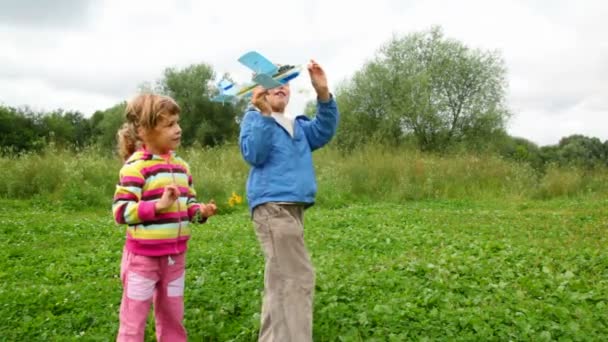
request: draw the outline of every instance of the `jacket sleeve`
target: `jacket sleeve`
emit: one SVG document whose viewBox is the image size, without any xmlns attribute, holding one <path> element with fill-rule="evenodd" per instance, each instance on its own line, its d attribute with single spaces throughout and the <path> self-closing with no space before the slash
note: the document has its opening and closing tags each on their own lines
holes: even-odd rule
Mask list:
<svg viewBox="0 0 608 342">
<path fill-rule="evenodd" d="M 154 220 L 156 216 L 155 209 L 155 201 L 142 201 L 141 198 L 145 180 L 138 169 L 133 164 L 123 165 L 120 171 L 119 182 L 116 187 L 113 202 L 112 209 L 115 220 L 118 224 L 125 224 L 132 225 L 141 223 L 147 221 Z"/>
<path fill-rule="evenodd" d="M 196 198 L 196 191 L 193 185 L 193 179 L 188 165 L 187 171 L 188 181 L 187 208 L 187 210 L 190 222 L 205 223 L 207 220 L 207 218 L 200 215 L 200 209 L 201 205 Z"/>
<path fill-rule="evenodd" d="M 272 133 L 271 129 L 275 123 L 274 119 L 263 115 L 257 111 L 248 111 L 244 116 L 241 126 L 239 141 L 240 148 L 242 155 L 246 162 L 253 166 L 260 166 L 265 162 L 269 154 L 272 144 L 271 138 Z"/>
<path fill-rule="evenodd" d="M 302 126 L 310 147 L 313 151 L 323 146 L 329 142 L 335 134 L 339 119 L 339 113 L 336 102 L 332 95 L 329 101 L 324 102 L 318 101 L 317 106 L 317 111 L 315 117 L 311 120 L 305 119 L 300 121 Z"/>
</svg>

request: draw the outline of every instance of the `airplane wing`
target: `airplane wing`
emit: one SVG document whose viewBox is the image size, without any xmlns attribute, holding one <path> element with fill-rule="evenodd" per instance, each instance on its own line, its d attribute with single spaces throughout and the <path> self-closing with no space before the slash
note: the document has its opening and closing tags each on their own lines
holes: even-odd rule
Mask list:
<svg viewBox="0 0 608 342">
<path fill-rule="evenodd" d="M 284 84 L 274 79 L 271 75 L 263 73 L 261 74 L 256 74 L 253 79 L 254 82 L 261 85 L 263 87 L 267 89 L 270 89 L 278 87 Z"/>
<path fill-rule="evenodd" d="M 278 68 L 277 66 L 257 52 L 255 51 L 250 51 L 239 58 L 238 61 L 249 68 L 257 74 L 257 75 L 264 74 L 271 76 L 277 72 Z"/>
<path fill-rule="evenodd" d="M 258 85 L 254 83 L 250 84 L 239 85 L 226 80 L 218 81 L 217 88 L 220 93 L 211 99 L 214 102 L 219 102 L 223 103 L 230 102 L 235 102 L 241 99 L 245 99 L 249 98 L 252 94 L 253 89 Z"/>
<path fill-rule="evenodd" d="M 302 66 L 285 65 L 279 68 L 256 51 L 251 51 L 239 57 L 238 61 L 255 72 L 253 79 L 253 83 L 238 85 L 224 79 L 217 84 L 217 88 L 220 93 L 211 100 L 217 102 L 233 102 L 239 99 L 246 99 L 251 97 L 253 90 L 259 85 L 267 89 L 275 88 L 287 83 L 298 76 L 302 70 Z"/>
<path fill-rule="evenodd" d="M 300 73 L 302 69 L 302 66 L 286 65 L 279 67 L 278 73 L 274 76 L 273 75 L 273 79 L 282 83 L 282 84 L 286 84 L 293 79 L 297 77 Z"/>
</svg>

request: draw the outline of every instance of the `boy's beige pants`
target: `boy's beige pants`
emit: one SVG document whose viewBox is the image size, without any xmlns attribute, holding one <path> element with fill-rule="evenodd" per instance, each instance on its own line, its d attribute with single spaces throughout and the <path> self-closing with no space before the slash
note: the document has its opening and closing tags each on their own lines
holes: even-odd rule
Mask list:
<svg viewBox="0 0 608 342">
<path fill-rule="evenodd" d="M 266 203 L 255 208 L 253 212 L 253 218 L 256 234 L 263 250 L 265 258 L 264 295 L 262 308 L 259 341 L 287 342 L 312 341 L 312 322 L 313 294 L 315 279 L 314 270 L 304 242 L 303 221 L 304 206 L 296 204 Z"/>
</svg>

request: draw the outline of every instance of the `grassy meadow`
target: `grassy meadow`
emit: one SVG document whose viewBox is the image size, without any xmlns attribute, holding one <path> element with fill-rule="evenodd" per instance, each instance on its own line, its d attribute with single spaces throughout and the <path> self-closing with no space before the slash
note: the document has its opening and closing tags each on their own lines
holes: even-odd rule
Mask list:
<svg viewBox="0 0 608 342">
<path fill-rule="evenodd" d="M 600 341 L 608 339 L 608 266 L 607 238 L 608 175 L 605 171 L 550 167 L 541 172 L 527 165 L 485 155 L 428 155 L 413 151 L 372 147 L 345 156 L 333 148 L 317 151 L 318 204 L 306 212 L 305 234 L 317 275 L 314 321 L 314 341 Z M 0 158 L 0 201 L 0 341 L 110 341 L 115 339 L 121 290 L 118 276 L 124 229 L 114 224 L 109 209 L 120 163 L 115 157 L 94 149 L 74 152 L 50 148 L 43 153 Z M 243 195 L 247 169 L 235 146 L 212 149 L 187 149 L 180 154 L 190 163 L 200 200 L 216 199 L 221 214 L 195 229 L 188 254 L 186 288 L 186 326 L 192 341 L 256 341 L 263 284 L 263 259 L 244 203 L 230 206 L 231 193 Z M 147 340 L 153 341 L 153 324 L 148 325 Z"/>
</svg>

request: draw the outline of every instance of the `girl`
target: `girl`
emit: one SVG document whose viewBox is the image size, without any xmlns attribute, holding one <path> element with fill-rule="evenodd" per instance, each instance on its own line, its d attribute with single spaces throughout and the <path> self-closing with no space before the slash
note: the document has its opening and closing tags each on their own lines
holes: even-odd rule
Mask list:
<svg viewBox="0 0 608 342">
<path fill-rule="evenodd" d="M 213 201 L 206 205 L 197 203 L 188 164 L 172 152 L 180 144 L 181 130 L 178 122 L 180 109 L 174 100 L 168 97 L 151 94 L 142 94 L 130 101 L 126 108 L 126 122 L 118 132 L 120 154 L 125 162 L 120 171 L 120 179 L 114 196 L 113 213 L 117 223 L 127 225 L 126 239 L 121 266 L 121 279 L 123 284 L 118 341 L 143 341 L 146 322 L 152 300 L 154 304 L 157 340 L 162 341 L 186 341 L 186 332 L 182 322 L 184 313 L 183 299 L 185 267 L 185 252 L 191 231 L 189 222 L 203 223 L 217 211 Z"/>
</svg>

